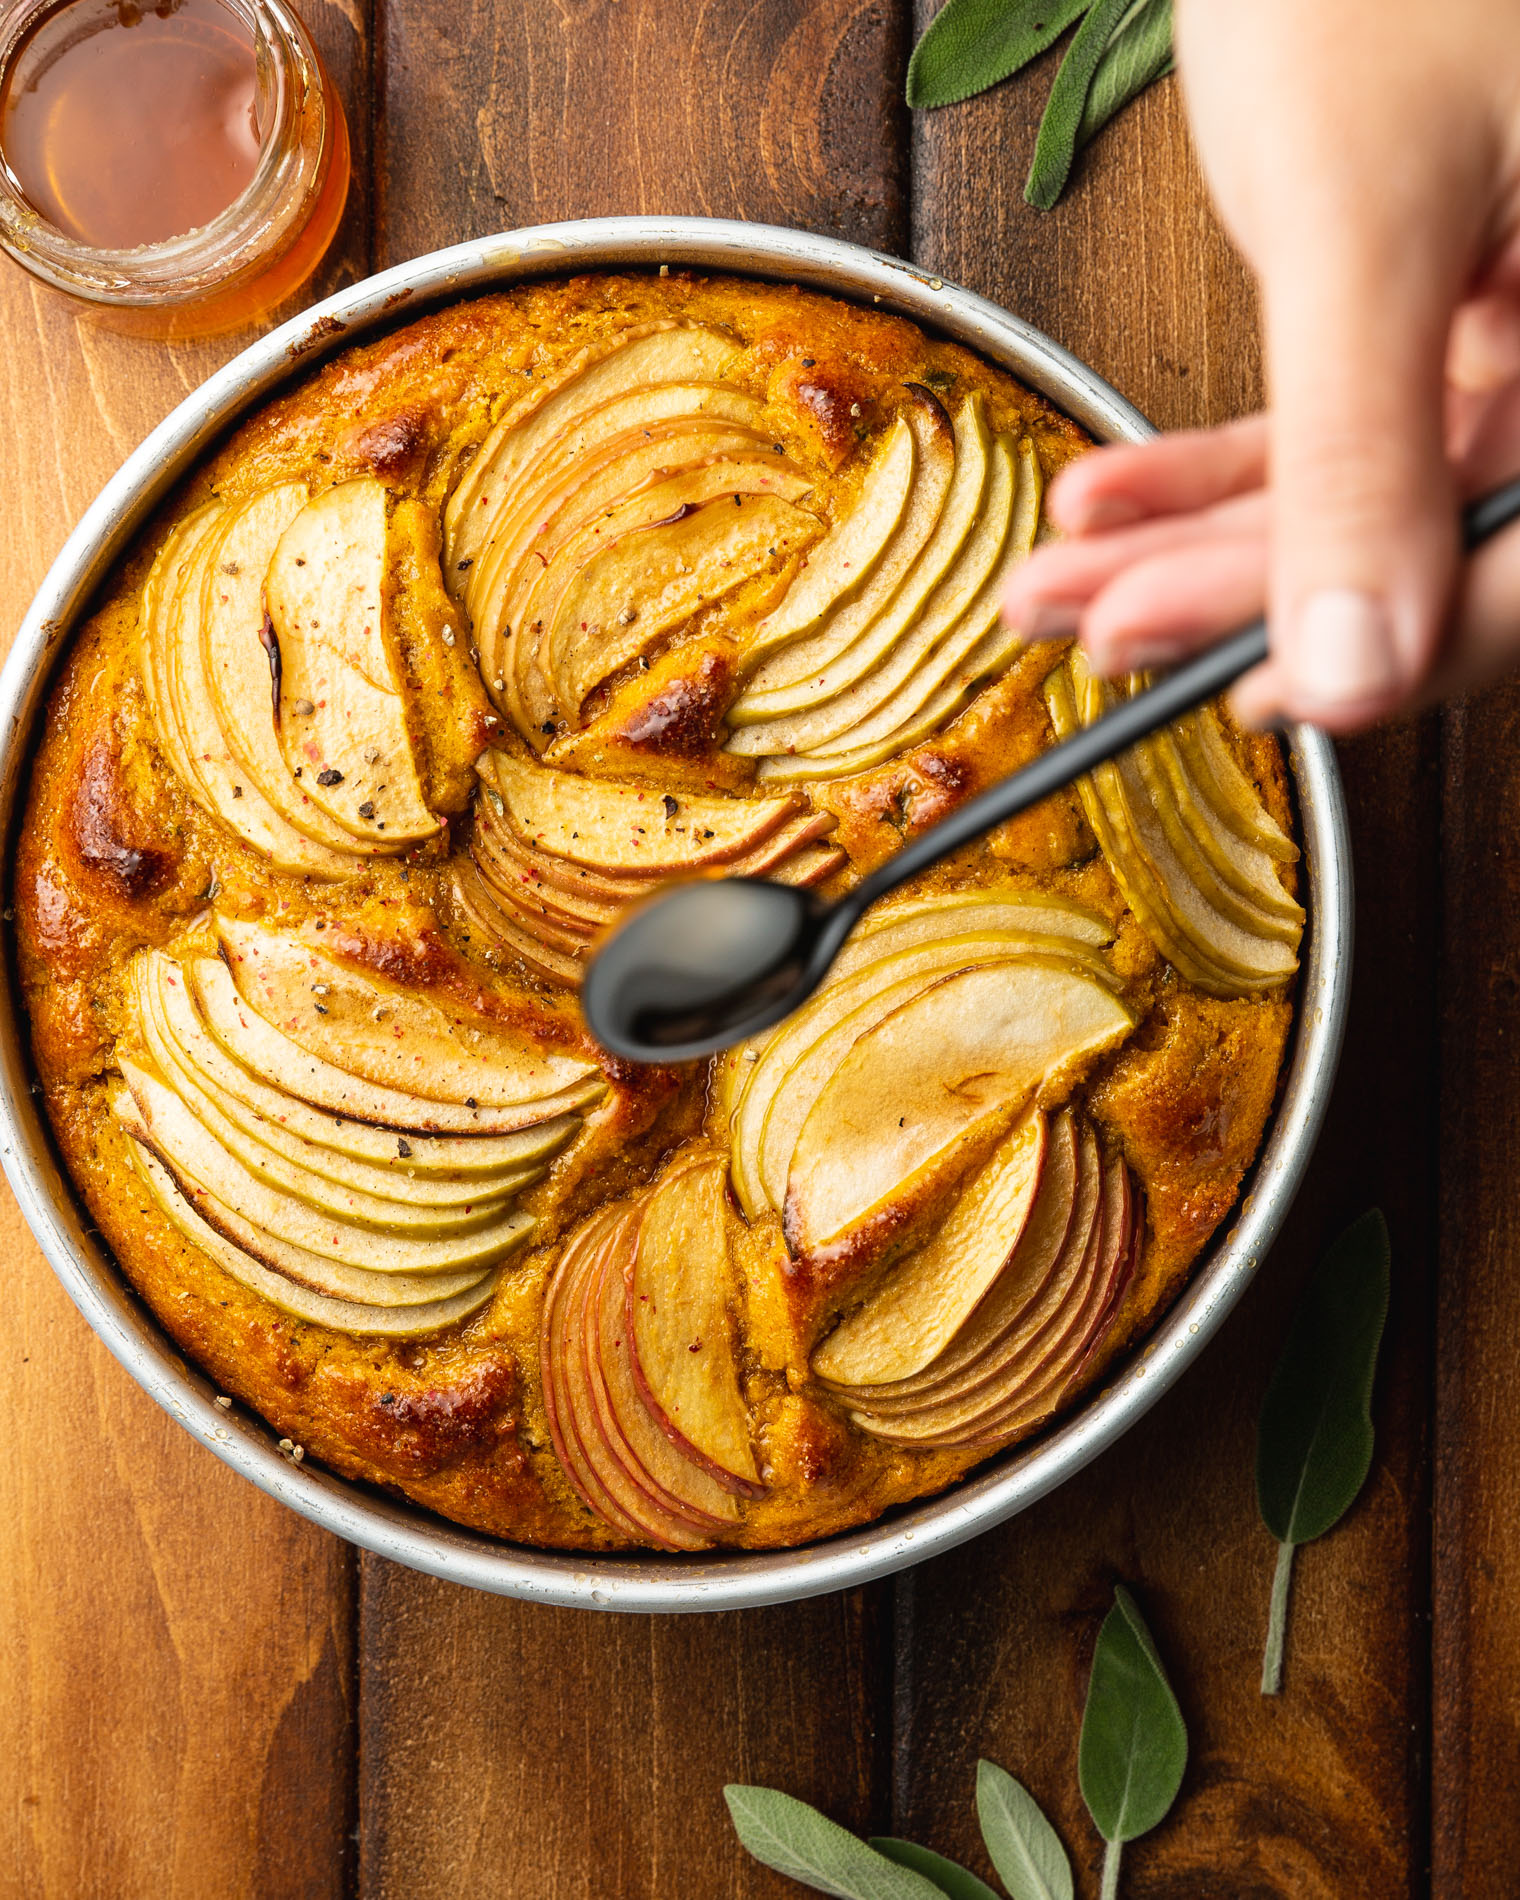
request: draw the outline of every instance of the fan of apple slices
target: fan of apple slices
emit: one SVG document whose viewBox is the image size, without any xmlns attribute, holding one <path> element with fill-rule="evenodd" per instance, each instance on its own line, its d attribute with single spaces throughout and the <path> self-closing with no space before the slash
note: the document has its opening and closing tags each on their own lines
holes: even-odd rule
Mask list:
<svg viewBox="0 0 1520 1900">
<path fill-rule="evenodd" d="M 1030 552 L 1040 519 L 1042 477 L 1032 444 L 989 432 L 980 394 L 966 398 L 952 422 L 930 391 L 909 384 L 909 405 L 887 433 L 854 507 L 819 544 L 777 608 L 756 629 L 746 649 L 754 671 L 730 712 L 729 752 L 757 759 L 761 781 L 830 778 L 862 771 L 932 734 L 961 708 L 975 689 L 1008 666 L 1022 642 L 1000 624 L 1000 604 L 1010 573 Z"/>
<path fill-rule="evenodd" d="M 536 385 L 501 418 L 450 495 L 444 515 L 446 579 L 471 617 L 486 686 L 522 736 L 539 750 L 557 729 L 577 726 L 586 696 L 693 614 L 806 548 L 823 531 L 819 519 L 794 505 L 813 485 L 763 427 L 764 404 L 723 380 L 743 352 L 733 339 L 705 326 L 664 322 L 636 326 L 579 354 L 552 380 Z"/>
<path fill-rule="evenodd" d="M 112 1108 L 130 1137 L 133 1161 L 155 1201 L 176 1227 L 239 1282 L 296 1318 L 352 1333 L 400 1337 L 429 1334 L 465 1318 L 490 1300 L 504 1262 L 527 1243 L 536 1224 L 515 1203 L 580 1127 L 583 1112 L 605 1091 L 599 1073 L 581 1061 L 546 1053 L 518 1034 L 369 978 L 289 936 L 222 918 L 219 956 L 140 952 L 129 968 L 131 1032 L 119 1054 Z"/>
<path fill-rule="evenodd" d="M 1296 861 L 1299 850 L 1267 811 L 1254 784 L 1241 767 L 1215 708 L 1206 705 L 1077 782 L 1083 809 L 1131 911 L 1162 953 L 1186 979 L 1215 996 L 1238 996 L 1282 986 L 1296 973 L 1305 912 L 1282 883 L 1281 868 Z M 1067 737 L 1146 682 L 1138 675 L 1123 683 L 1103 683 L 1093 675 L 1080 648 L 1072 647 L 1044 684 L 1047 703 L 1058 739 Z"/>
<path fill-rule="evenodd" d="M 842 852 L 825 841 L 837 822 L 833 815 L 813 813 L 801 798 L 788 795 L 758 800 L 658 791 L 555 772 L 496 750 L 481 756 L 470 864 L 455 875 L 462 908 L 487 941 L 500 943 L 567 985 L 579 984 L 581 963 L 595 938 L 625 908 L 667 881 L 721 867 L 729 875 L 767 876 L 801 886 L 814 886 L 844 862 Z"/>
<path fill-rule="evenodd" d="M 191 515 L 169 536 L 144 587 L 139 632 L 140 667 L 153 720 L 169 763 L 198 802 L 280 870 L 330 879 L 352 874 L 355 858 L 400 853 L 440 829 L 423 796 L 409 738 L 386 598 L 387 502 L 383 484 L 365 477 L 311 496 L 301 483 L 282 483 L 237 501 L 213 503 Z"/>
<path fill-rule="evenodd" d="M 918 898 L 875 914 L 844 950 L 824 988 L 766 1039 L 730 1053 L 719 1072 L 719 1095 L 729 1115 L 733 1188 L 749 1218 L 781 1214 L 787 1241 L 797 1255 L 848 1257 L 888 1240 L 962 1173 L 975 1153 L 1038 1094 L 1059 1091 L 1128 1035 L 1135 1024 L 1102 952 L 1113 934 L 1101 918 L 1058 897 L 1007 887 Z"/>
<path fill-rule="evenodd" d="M 1024 1114 L 963 1193 L 943 1226 L 926 1245 L 895 1265 L 874 1295 L 848 1315 L 812 1356 L 813 1375 L 849 1406 L 852 1422 L 874 1436 L 913 1447 L 982 1451 L 1025 1432 L 1055 1411 L 1101 1341 L 1134 1271 L 1144 1222 L 1138 1197 L 1123 1157 L 1106 1156 L 1094 1131 L 1068 1109 L 1050 1121 L 1036 1108 Z"/>
<path fill-rule="evenodd" d="M 556 1454 L 577 1495 L 612 1529 L 635 1541 L 671 1550 L 700 1550 L 740 1520 L 740 1500 L 762 1495 L 739 1378 L 730 1308 L 736 1289 L 724 1228 L 724 1157 L 702 1147 L 679 1154 L 660 1180 L 635 1199 L 604 1208 L 574 1231 L 565 1242 L 544 1299 L 540 1361 L 545 1405 Z"/>
</svg>

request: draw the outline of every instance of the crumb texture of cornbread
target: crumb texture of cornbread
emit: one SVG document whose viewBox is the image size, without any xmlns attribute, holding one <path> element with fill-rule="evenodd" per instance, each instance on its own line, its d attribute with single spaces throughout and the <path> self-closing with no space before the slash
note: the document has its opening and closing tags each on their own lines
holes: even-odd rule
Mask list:
<svg viewBox="0 0 1520 1900">
<path fill-rule="evenodd" d="M 12 895 L 36 1069 L 65 1167 L 129 1281 L 179 1347 L 304 1456 L 503 1539 L 555 1548 L 767 1548 L 829 1535 L 944 1487 L 1068 1409 L 1156 1324 L 1236 1200 L 1272 1115 L 1289 1035 L 1303 915 L 1289 785 L 1279 745 L 1209 709 L 944 863 L 873 915 L 812 1002 L 761 1041 L 688 1068 L 636 1068 L 596 1049 L 576 1005 L 583 964 L 619 912 L 670 879 L 740 872 L 841 892 L 939 819 L 1141 684 L 1095 680 L 1074 648 L 1024 643 L 998 613 L 1006 576 L 1044 533 L 1043 491 L 1086 438 L 1010 375 L 897 317 L 786 286 L 673 273 L 550 280 L 446 308 L 328 362 L 245 422 L 174 494 L 129 550 L 61 664 L 35 758 Z"/>
</svg>

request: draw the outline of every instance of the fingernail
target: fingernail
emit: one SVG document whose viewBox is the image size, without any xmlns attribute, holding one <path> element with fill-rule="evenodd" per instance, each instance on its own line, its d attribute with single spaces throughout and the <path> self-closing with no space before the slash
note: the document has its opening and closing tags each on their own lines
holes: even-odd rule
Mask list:
<svg viewBox="0 0 1520 1900">
<path fill-rule="evenodd" d="M 1055 600 L 1037 600 L 1011 618 L 1026 640 L 1035 643 L 1069 636 L 1077 630 L 1082 610 L 1080 603 Z"/>
<path fill-rule="evenodd" d="M 1398 678 L 1390 619 L 1383 600 L 1353 589 L 1326 589 L 1305 599 L 1291 628 L 1287 652 L 1279 656 L 1304 693 L 1327 705 L 1376 697 L 1391 688 Z"/>
</svg>

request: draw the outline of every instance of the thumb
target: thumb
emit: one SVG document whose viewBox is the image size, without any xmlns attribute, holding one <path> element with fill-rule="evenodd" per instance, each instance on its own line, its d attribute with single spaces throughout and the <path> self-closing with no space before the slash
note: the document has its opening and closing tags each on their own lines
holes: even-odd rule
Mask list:
<svg viewBox="0 0 1520 1900">
<path fill-rule="evenodd" d="M 1454 490 L 1444 450 L 1444 362 L 1448 334 L 1463 275 L 1458 257 L 1441 258 L 1428 221 L 1392 225 L 1362 205 L 1355 214 L 1298 232 L 1290 250 L 1263 268 L 1268 375 L 1271 387 L 1272 566 L 1269 587 L 1275 677 L 1284 713 L 1340 731 L 1393 711 L 1411 697 L 1434 660 L 1453 582 L 1457 551 Z"/>
</svg>

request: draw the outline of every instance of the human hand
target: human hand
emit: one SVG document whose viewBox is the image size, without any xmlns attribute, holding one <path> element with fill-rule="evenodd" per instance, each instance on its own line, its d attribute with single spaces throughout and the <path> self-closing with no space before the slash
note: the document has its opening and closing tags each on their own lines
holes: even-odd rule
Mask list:
<svg viewBox="0 0 1520 1900">
<path fill-rule="evenodd" d="M 1271 408 L 1263 417 L 1082 457 L 1052 488 L 1050 516 L 1069 538 L 1042 550 L 1014 578 L 1005 611 L 1033 639 L 1079 631 L 1096 667 L 1107 673 L 1175 661 L 1269 611 L 1272 658 L 1236 689 L 1236 710 L 1251 723 L 1299 717 L 1341 732 L 1487 678 L 1520 660 L 1520 531 L 1503 535 L 1459 572 L 1456 501 L 1520 471 L 1520 8 L 1487 0 L 1379 0 L 1180 0 L 1179 55 L 1199 150 L 1226 223 L 1260 279 Z"/>
</svg>

